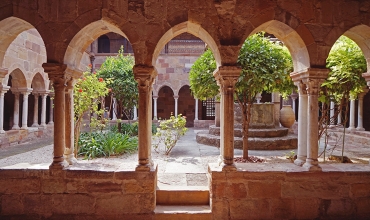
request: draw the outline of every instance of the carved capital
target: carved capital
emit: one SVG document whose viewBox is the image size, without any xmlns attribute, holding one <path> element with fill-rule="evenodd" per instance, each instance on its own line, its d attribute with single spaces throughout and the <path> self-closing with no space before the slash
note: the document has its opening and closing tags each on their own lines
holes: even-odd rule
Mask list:
<svg viewBox="0 0 370 220">
<path fill-rule="evenodd" d="M 138 86 L 139 92 L 149 92 L 151 89 L 154 82 L 154 80 L 157 74 L 155 69 L 153 66 L 135 65 L 133 69 L 134 75 L 135 80 L 138 82 Z"/>
<path fill-rule="evenodd" d="M 236 66 L 220 66 L 213 74 L 217 81 L 217 83 L 220 87 L 222 91 L 233 91 L 234 89 L 235 84 L 237 81 L 239 77 L 241 72 L 241 68 Z"/>
<path fill-rule="evenodd" d="M 67 65 L 63 64 L 55 63 L 45 63 L 41 66 L 43 66 L 45 72 L 48 74 L 49 78 L 53 83 L 55 90 L 64 89 L 68 80 L 71 78 L 71 75 L 66 73 L 66 71 Z"/>
<path fill-rule="evenodd" d="M 306 78 L 302 80 L 303 82 L 306 86 L 307 94 L 310 95 L 318 95 L 320 90 L 320 87 L 324 79 L 307 78 Z"/>
<path fill-rule="evenodd" d="M 297 87 L 298 92 L 300 96 L 303 95 L 307 95 L 307 89 L 305 84 L 301 81 L 294 81 L 294 85 L 298 86 Z"/>
</svg>

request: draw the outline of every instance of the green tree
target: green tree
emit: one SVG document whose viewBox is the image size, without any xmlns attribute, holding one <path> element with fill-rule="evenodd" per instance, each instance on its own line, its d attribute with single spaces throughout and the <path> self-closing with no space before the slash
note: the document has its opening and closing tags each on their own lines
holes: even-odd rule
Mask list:
<svg viewBox="0 0 370 220">
<path fill-rule="evenodd" d="M 105 79 L 112 79 L 108 85 L 111 89 L 111 95 L 116 98 L 117 104 L 117 113 L 116 111 L 117 118 L 122 119 L 124 113 L 128 119 L 132 119 L 133 108 L 138 102 L 138 91 L 137 82 L 135 81 L 133 72 L 134 58 L 130 55 L 124 55 L 123 47 L 121 47 L 117 56 L 112 57 L 108 57 L 102 65 L 97 74 L 101 77 Z M 119 122 L 118 127 L 119 131 L 121 131 L 121 125 Z"/>
<path fill-rule="evenodd" d="M 108 93 L 107 82 L 108 84 L 110 80 L 106 81 L 102 78 L 97 77 L 97 75 L 89 72 L 91 71 L 86 71 L 80 79 L 79 78 L 74 88 L 74 114 L 75 124 L 74 128 L 75 146 L 75 154 L 76 156 L 79 148 L 78 143 L 83 120 L 83 117 L 86 113 L 95 114 L 99 117 L 98 118 L 92 117 L 90 124 L 91 127 L 95 127 L 99 125 L 101 121 L 104 110 L 99 108 L 101 97 L 105 97 Z"/>
<path fill-rule="evenodd" d="M 248 131 L 251 114 L 250 108 L 255 100 L 257 93 L 264 91 L 270 92 L 279 91 L 283 97 L 287 97 L 291 93 L 294 86 L 289 75 L 292 70 L 292 64 L 291 57 L 286 47 L 277 42 L 271 42 L 268 38 L 264 37 L 264 33 L 259 33 L 251 36 L 245 41 L 240 51 L 238 62 L 242 69 L 241 74 L 235 86 L 235 98 L 241 107 L 243 115 L 243 158 L 248 158 Z M 201 99 L 213 97 L 209 95 L 218 94 L 218 87 L 211 73 L 216 69 L 216 65 L 206 65 L 215 62 L 213 56 L 209 55 L 210 49 L 199 58 L 192 68 L 190 72 L 190 86 L 195 97 Z M 197 62 L 205 62 L 201 64 Z"/>
</svg>

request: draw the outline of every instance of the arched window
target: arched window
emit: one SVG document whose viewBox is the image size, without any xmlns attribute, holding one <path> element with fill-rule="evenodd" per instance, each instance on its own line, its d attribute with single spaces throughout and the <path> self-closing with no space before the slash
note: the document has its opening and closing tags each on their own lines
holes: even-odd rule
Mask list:
<svg viewBox="0 0 370 220">
<path fill-rule="evenodd" d="M 98 38 L 98 53 L 110 53 L 110 40 L 107 35 L 103 35 Z"/>
</svg>

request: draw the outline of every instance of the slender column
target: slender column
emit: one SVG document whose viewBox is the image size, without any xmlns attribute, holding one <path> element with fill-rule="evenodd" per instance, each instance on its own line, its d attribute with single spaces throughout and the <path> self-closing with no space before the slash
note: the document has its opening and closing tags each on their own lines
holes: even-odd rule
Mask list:
<svg viewBox="0 0 370 220">
<path fill-rule="evenodd" d="M 307 112 L 308 100 L 306 88 L 305 83 L 304 85 L 301 81 L 297 81 L 293 83 L 297 86 L 299 95 L 298 117 L 298 143 L 297 158 L 294 162 L 296 165 L 301 166 L 305 163 L 307 156 Z"/>
<path fill-rule="evenodd" d="M 67 84 L 67 86 L 65 89 L 65 141 L 65 145 L 64 156 L 69 165 L 73 165 L 73 164 L 77 163 L 77 159 L 75 158 L 74 145 L 74 105 L 73 107 L 74 101 L 73 94 L 74 80 L 70 79 Z"/>
<path fill-rule="evenodd" d="M 308 137 L 307 138 L 307 156 L 306 161 L 302 166 L 309 171 L 321 171 L 321 168 L 318 164 L 318 108 L 318 97 L 321 83 L 327 78 L 329 71 L 328 69 L 309 68 L 301 72 L 291 73 L 290 75 L 293 81 L 298 87 L 300 94 L 300 101 L 299 105 L 300 110 L 298 123 L 302 122 L 301 126 L 298 124 L 298 140 L 304 147 L 304 136 Z M 304 96 L 302 101 L 301 99 L 301 95 L 304 95 L 304 89 L 306 89 L 307 95 L 308 97 L 306 102 Z M 294 164 L 301 165 L 302 161 L 304 155 L 300 155 L 300 159 Z M 307 119 L 306 126 L 304 126 L 304 117 L 308 118 Z M 304 103 L 307 103 L 307 107 L 304 106 Z M 307 131 L 303 128 L 307 126 Z M 305 115 L 304 109 L 306 109 L 306 113 Z M 301 86 L 301 83 L 306 84 Z"/>
<path fill-rule="evenodd" d="M 196 97 L 195 102 L 195 119 L 193 120 L 198 120 L 198 100 Z"/>
<path fill-rule="evenodd" d="M 334 117 L 335 111 L 335 104 L 332 100 L 330 103 L 330 120 L 329 118 L 330 122 L 330 125 L 333 126 L 335 125 Z"/>
<path fill-rule="evenodd" d="M 308 97 L 308 130 L 307 135 L 308 139 L 307 144 L 308 145 L 306 162 L 304 165 L 305 168 L 311 171 L 321 171 L 321 167 L 318 164 L 318 147 L 319 149 L 318 142 L 318 97 L 320 86 L 323 80 L 313 78 L 309 78 L 303 80 L 306 85 L 307 89 Z"/>
<path fill-rule="evenodd" d="M 8 91 L 9 87 L 3 87 L 0 91 L 0 133 L 4 133 L 5 132 L 4 129 L 4 96 L 7 91 Z"/>
<path fill-rule="evenodd" d="M 342 121 L 342 113 L 341 110 L 338 114 L 337 119 L 337 125 L 341 125 Z"/>
<path fill-rule="evenodd" d="M 117 120 L 117 116 L 116 113 L 117 115 L 116 102 L 116 98 L 113 98 L 113 107 L 112 105 L 113 111 L 113 116 L 112 120 Z"/>
<path fill-rule="evenodd" d="M 158 120 L 157 115 L 157 102 L 158 96 L 154 96 L 153 98 L 154 104 L 154 118 L 152 119 L 157 120 Z"/>
<path fill-rule="evenodd" d="M 27 124 L 28 116 L 28 97 L 30 93 L 28 92 L 22 92 L 23 97 L 22 116 L 22 125 L 21 129 L 26 129 L 28 128 Z"/>
<path fill-rule="evenodd" d="M 139 116 L 138 120 L 139 126 L 138 137 L 139 141 L 138 152 L 138 164 L 136 168 L 137 171 L 149 171 L 154 165 L 151 159 L 151 138 L 152 116 L 151 106 L 152 98 L 152 85 L 157 74 L 153 66 L 149 66 L 139 65 L 135 65 L 133 69 L 135 79 L 138 83 L 139 95 Z"/>
<path fill-rule="evenodd" d="M 222 162 L 223 170 L 236 170 L 234 162 L 234 88 L 236 82 L 240 74 L 241 70 L 239 67 L 233 66 L 220 66 L 217 71 L 214 72 L 214 75 L 220 86 L 221 92 L 221 116 L 220 125 L 221 129 L 220 138 L 220 145 L 222 158 Z"/>
<path fill-rule="evenodd" d="M 41 118 L 41 127 L 46 127 L 46 104 L 47 94 L 45 93 L 46 94 L 42 94 L 42 103 Z"/>
<path fill-rule="evenodd" d="M 350 118 L 348 130 L 350 131 L 354 131 L 355 129 L 355 99 L 357 98 L 351 95 L 350 98 Z"/>
<path fill-rule="evenodd" d="M 275 126 L 279 127 L 280 125 L 279 117 L 280 115 L 280 94 L 277 92 L 272 92 L 271 97 L 272 95 L 272 102 L 274 105 L 274 114 Z"/>
<path fill-rule="evenodd" d="M 13 125 L 12 130 L 18 130 L 20 129 L 19 124 L 19 92 L 13 92 L 15 97 L 14 101 L 14 105 L 13 120 Z"/>
<path fill-rule="evenodd" d="M 39 127 L 38 120 L 38 104 L 39 94 L 35 93 L 34 96 L 34 109 L 33 122 L 32 127 Z"/>
<path fill-rule="evenodd" d="M 66 111 L 65 106 L 65 92 L 66 84 L 68 77 L 65 71 L 67 66 L 63 64 L 45 63 L 44 62 L 43 67 L 46 73 L 48 73 L 50 79 L 53 83 L 55 94 L 55 113 L 54 138 L 54 154 L 53 161 L 49 168 L 51 170 L 58 169 L 62 169 L 68 167 L 68 163 L 64 160 L 65 140 L 65 122 L 66 120 L 65 115 Z"/>
<path fill-rule="evenodd" d="M 175 104 L 175 109 L 174 113 L 175 111 L 174 116 L 177 117 L 178 113 L 178 100 L 179 96 L 174 96 Z"/>
<path fill-rule="evenodd" d="M 256 98 L 257 103 L 259 104 L 262 98 L 262 97 L 261 93 L 257 93 Z"/>
<path fill-rule="evenodd" d="M 53 96 L 50 95 L 50 105 L 49 116 L 49 120 L 48 124 L 54 124 L 53 120 L 54 114 L 53 110 L 54 108 L 53 99 L 54 101 Z"/>
<path fill-rule="evenodd" d="M 298 98 L 298 94 L 294 92 L 290 95 L 290 96 L 292 100 L 292 106 L 294 113 L 296 119 L 297 112 L 296 111 L 296 99 Z"/>
<path fill-rule="evenodd" d="M 134 116 L 133 115 L 133 120 L 137 120 L 137 108 L 135 105 L 133 108 L 133 112 Z"/>
<path fill-rule="evenodd" d="M 363 101 L 364 97 L 368 91 L 368 89 L 364 89 L 364 92 L 360 93 L 358 96 L 358 121 L 356 130 L 363 131 L 365 130 L 363 126 Z"/>
</svg>

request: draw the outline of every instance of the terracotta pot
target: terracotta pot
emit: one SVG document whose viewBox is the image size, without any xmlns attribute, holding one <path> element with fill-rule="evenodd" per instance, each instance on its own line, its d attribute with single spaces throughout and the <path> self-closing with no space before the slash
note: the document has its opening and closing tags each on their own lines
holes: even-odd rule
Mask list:
<svg viewBox="0 0 370 220">
<path fill-rule="evenodd" d="M 294 124 L 295 120 L 295 115 L 293 110 L 291 106 L 289 105 L 283 105 L 282 109 L 280 111 L 280 122 L 283 127 L 289 128 Z"/>
</svg>

